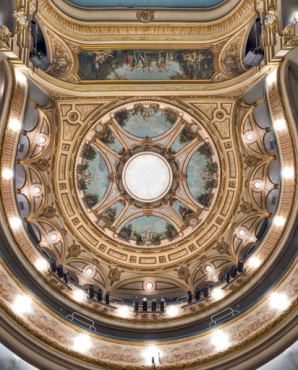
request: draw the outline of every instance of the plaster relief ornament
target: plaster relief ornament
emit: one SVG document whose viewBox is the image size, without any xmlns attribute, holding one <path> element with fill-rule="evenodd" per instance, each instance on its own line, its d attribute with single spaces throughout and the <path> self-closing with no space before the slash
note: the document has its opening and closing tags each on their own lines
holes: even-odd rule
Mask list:
<svg viewBox="0 0 298 370">
<path fill-rule="evenodd" d="M 137 19 L 144 23 L 148 23 L 152 21 L 154 18 L 154 11 L 152 10 L 139 10 L 141 11 L 137 11 L 136 18 L 137 16 Z"/>
<path fill-rule="evenodd" d="M 126 104 L 121 104 L 86 127 L 86 131 L 78 145 L 74 167 L 74 181 L 75 193 L 83 212 L 99 232 L 121 245 L 142 249 L 162 248 L 194 233 L 211 213 L 217 199 L 221 182 L 221 168 L 217 148 L 208 133 L 198 120 L 169 103 L 159 102 L 155 100 L 133 101 Z M 206 142 L 207 136 L 211 139 Z"/>
<path fill-rule="evenodd" d="M 5 49 L 9 48 L 9 42 L 11 33 L 7 27 L 3 25 L 1 26 L 0 27 L 0 49 L 4 48 Z"/>
<path fill-rule="evenodd" d="M 273 2 L 272 1 L 270 6 L 265 17 L 265 24 L 266 28 L 269 28 L 273 31 L 271 32 L 277 33 L 278 31 L 277 25 L 277 21 L 279 13 L 280 12 L 276 11 L 275 7 Z"/>
<path fill-rule="evenodd" d="M 13 16 L 16 20 L 17 28 L 17 33 L 21 33 L 22 31 L 28 27 L 28 20 L 26 15 L 25 14 L 25 10 L 23 7 L 18 10 L 13 12 Z"/>
</svg>

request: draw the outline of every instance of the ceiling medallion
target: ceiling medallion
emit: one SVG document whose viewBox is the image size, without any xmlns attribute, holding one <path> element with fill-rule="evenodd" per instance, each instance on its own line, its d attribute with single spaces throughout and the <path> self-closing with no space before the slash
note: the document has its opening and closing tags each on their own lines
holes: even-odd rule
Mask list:
<svg viewBox="0 0 298 370">
<path fill-rule="evenodd" d="M 210 134 L 201 122 L 179 108 L 171 104 L 154 100 L 135 101 L 121 105 L 105 114 L 85 130 L 78 145 L 73 166 L 75 195 L 78 205 L 100 235 L 104 235 L 115 241 L 136 248 L 149 248 L 169 246 L 188 236 L 197 230 L 208 217 L 217 199 L 221 181 L 221 169 L 218 152 Z"/>
</svg>

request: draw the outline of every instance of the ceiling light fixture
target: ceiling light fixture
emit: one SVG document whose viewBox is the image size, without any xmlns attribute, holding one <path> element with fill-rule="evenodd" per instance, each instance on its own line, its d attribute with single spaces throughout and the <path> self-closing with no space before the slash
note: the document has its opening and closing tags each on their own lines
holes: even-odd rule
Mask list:
<svg viewBox="0 0 298 370">
<path fill-rule="evenodd" d="M 130 312 L 128 307 L 126 306 L 121 306 L 118 310 L 118 312 L 117 310 L 119 316 L 125 318 L 129 317 Z"/>
<path fill-rule="evenodd" d="M 245 236 L 246 233 L 245 230 L 241 229 L 239 232 L 240 237 L 241 236 Z"/>
<path fill-rule="evenodd" d="M 41 272 L 46 270 L 48 268 L 48 264 L 46 260 L 44 258 L 40 258 L 36 261 L 35 265 L 37 269 L 37 270 L 41 271 Z"/>
<path fill-rule="evenodd" d="M 280 227 L 284 226 L 285 222 L 285 218 L 281 216 L 275 216 L 274 219 L 274 223 L 275 225 Z"/>
<path fill-rule="evenodd" d="M 73 297 L 76 301 L 81 302 L 84 300 L 85 296 L 85 295 L 84 291 L 80 290 L 81 289 L 76 289 L 73 294 Z"/>
<path fill-rule="evenodd" d="M 275 130 L 277 131 L 281 131 L 285 129 L 286 127 L 286 123 L 284 119 L 280 119 L 273 122 L 275 123 L 273 125 Z"/>
<path fill-rule="evenodd" d="M 52 241 L 58 240 L 56 239 L 58 238 L 57 233 L 56 235 L 55 233 L 51 235 L 50 238 Z"/>
<path fill-rule="evenodd" d="M 294 177 L 294 171 L 293 167 L 284 167 L 282 171 L 282 175 L 284 179 L 289 179 Z"/>
<path fill-rule="evenodd" d="M 249 141 L 253 140 L 254 137 L 253 134 L 250 133 L 246 135 L 246 139 Z"/>
<path fill-rule="evenodd" d="M 152 363 L 157 364 L 159 364 L 160 363 L 161 353 L 159 349 L 154 345 L 150 345 L 150 346 L 146 348 L 146 350 L 142 352 L 142 354 L 146 361 L 148 365 L 152 365 Z"/>
<path fill-rule="evenodd" d="M 86 272 L 89 276 L 90 275 L 93 273 L 93 269 L 91 268 L 87 268 Z"/>
<path fill-rule="evenodd" d="M 248 264 L 251 268 L 255 268 L 259 267 L 261 263 L 258 257 L 254 257 L 254 256 L 250 258 L 248 262 Z"/>
<path fill-rule="evenodd" d="M 287 309 L 290 303 L 287 296 L 285 294 L 281 293 L 280 293 L 275 292 L 271 293 L 269 298 L 271 307 L 280 311 Z"/>
<path fill-rule="evenodd" d="M 151 290 L 153 287 L 153 283 L 152 282 L 148 282 L 146 285 L 147 290 Z"/>
<path fill-rule="evenodd" d="M 46 138 L 42 136 L 42 137 L 39 138 L 39 142 L 41 143 L 45 143 L 46 142 Z"/>
<path fill-rule="evenodd" d="M 171 305 L 173 306 L 169 306 L 166 311 L 167 315 L 170 317 L 175 317 L 177 316 L 179 312 L 178 307 Z"/>
<path fill-rule="evenodd" d="M 91 348 L 92 344 L 90 338 L 88 334 L 84 333 L 85 334 L 81 334 L 74 338 L 73 345 L 74 350 L 80 352 L 85 353 Z"/>
<path fill-rule="evenodd" d="M 207 272 L 210 272 L 212 269 L 213 268 L 209 265 L 208 264 L 205 268 Z"/>
<path fill-rule="evenodd" d="M 214 346 L 220 351 L 226 349 L 230 344 L 229 340 L 229 336 L 221 330 L 215 330 L 212 334 L 211 341 Z"/>
<path fill-rule="evenodd" d="M 39 194 L 41 191 L 40 187 L 34 187 L 34 193 Z"/>
<path fill-rule="evenodd" d="M 260 189 L 262 185 L 260 182 L 256 182 L 255 184 L 254 182 L 254 186 L 256 189 Z"/>
<path fill-rule="evenodd" d="M 30 297 L 27 295 L 18 295 L 12 305 L 12 308 L 14 312 L 20 315 L 31 311 L 31 305 L 32 301 Z"/>
<path fill-rule="evenodd" d="M 224 297 L 224 293 L 223 293 L 222 289 L 218 288 L 214 288 L 216 289 L 212 290 L 212 296 L 217 300 L 219 300 L 223 298 Z"/>
<path fill-rule="evenodd" d="M 269 74 L 268 75 L 266 79 L 266 82 L 270 85 L 274 83 L 275 81 L 276 83 L 277 75 L 277 69 L 273 69 L 275 70 Z"/>
<path fill-rule="evenodd" d="M 11 119 L 9 122 L 9 127 L 12 131 L 16 132 L 20 131 L 21 127 L 21 123 L 16 119 Z"/>
<path fill-rule="evenodd" d="M 14 229 L 15 229 L 21 226 L 22 222 L 20 218 L 18 217 L 14 217 L 10 219 L 10 226 Z"/>
<path fill-rule="evenodd" d="M 13 171 L 9 169 L 4 169 L 2 172 L 2 177 L 6 180 L 8 180 L 12 178 L 13 176 Z"/>
</svg>

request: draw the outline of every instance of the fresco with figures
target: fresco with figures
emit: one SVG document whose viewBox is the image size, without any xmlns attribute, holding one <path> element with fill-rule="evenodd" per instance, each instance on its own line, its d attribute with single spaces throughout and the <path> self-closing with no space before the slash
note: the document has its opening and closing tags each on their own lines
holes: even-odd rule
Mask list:
<svg viewBox="0 0 298 370">
<path fill-rule="evenodd" d="M 207 49 L 187 50 L 175 50 L 171 49 L 167 50 L 114 50 L 111 49 L 107 50 L 83 50 L 78 53 L 79 64 L 78 75 L 82 81 L 107 80 L 210 80 L 215 73 L 214 66 L 214 56 L 213 52 Z"/>
</svg>

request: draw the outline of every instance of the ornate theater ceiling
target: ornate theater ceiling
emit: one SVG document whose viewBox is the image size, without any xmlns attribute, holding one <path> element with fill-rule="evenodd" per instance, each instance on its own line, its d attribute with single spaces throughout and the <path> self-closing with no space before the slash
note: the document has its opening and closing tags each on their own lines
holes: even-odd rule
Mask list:
<svg viewBox="0 0 298 370">
<path fill-rule="evenodd" d="M 274 24 L 269 25 L 260 37 L 265 58 L 258 66 L 250 68 L 243 62 L 252 38 L 256 18 L 268 16 L 269 4 L 258 1 L 214 1 L 183 12 L 180 20 L 176 9 L 124 9 L 121 20 L 117 8 L 97 10 L 98 2 L 42 0 L 23 3 L 25 14 L 38 22 L 38 36 L 51 63 L 46 69 L 36 69 L 24 43 L 32 37 L 18 14 L 14 39 L 2 28 L 7 40 L 0 45 L 9 60 L 2 63 L 7 76 L 6 95 L 11 100 L 4 103 L 1 133 L 3 140 L 1 155 L 1 218 L 5 236 L 27 272 L 41 289 L 43 298 L 40 302 L 36 293 L 32 298 L 33 311 L 15 317 L 15 297 L 28 290 L 5 264 L 5 256 L 1 252 L 0 281 L 0 303 L 9 318 L 22 324 L 36 340 L 52 348 L 59 360 L 65 354 L 70 358 L 63 368 L 149 369 L 148 356 L 143 355 L 151 340 L 158 342 L 162 358 L 158 368 L 169 369 L 203 368 L 237 369 L 229 363 L 236 352 L 248 353 L 252 346 L 262 345 L 274 334 L 282 320 L 288 320 L 297 306 L 297 272 L 295 256 L 285 273 L 269 287 L 278 294 L 287 294 L 287 304 L 281 309 L 270 306 L 269 290 L 252 299 L 250 295 L 256 285 L 270 273 L 284 251 L 295 224 L 297 131 L 285 80 L 288 76 L 288 64 L 281 59 L 294 47 L 281 35 L 282 52 L 273 58 L 268 44 L 274 32 Z M 87 298 L 89 286 L 111 293 L 112 305 Z M 209 295 L 188 305 L 185 298 L 188 292 L 207 285 L 211 288 Z M 48 259 L 53 259 L 69 272 L 72 283 L 65 282 L 49 269 Z M 74 310 L 93 322 L 88 331 L 85 325 L 77 326 L 69 318 Z M 158 300 L 158 311 L 141 311 L 142 298 Z M 77 336 L 87 332 L 92 345 L 86 350 L 75 346 Z M 239 269 L 238 277 L 227 281 L 226 273 L 240 260 L 244 260 L 244 270 Z M 215 324 L 224 336 L 219 340 L 227 344 L 219 348 L 212 338 Z M 207 321 L 222 311 L 229 312 L 227 321 Z M 137 295 L 140 300 L 140 311 L 136 314 L 131 303 Z M 160 297 L 166 297 L 168 306 L 164 313 L 160 311 Z M 45 95 L 48 100 L 42 104 L 38 100 Z M 158 356 L 149 352 L 149 360 Z"/>
</svg>

